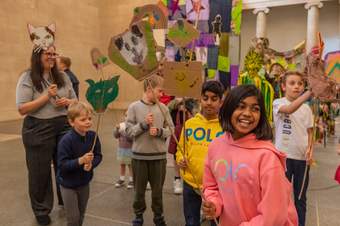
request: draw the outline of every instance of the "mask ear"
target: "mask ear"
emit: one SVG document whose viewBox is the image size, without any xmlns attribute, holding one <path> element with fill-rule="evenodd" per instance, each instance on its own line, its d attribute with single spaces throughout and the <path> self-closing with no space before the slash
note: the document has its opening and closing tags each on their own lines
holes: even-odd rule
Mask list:
<svg viewBox="0 0 340 226">
<path fill-rule="evenodd" d="M 54 34 L 56 30 L 56 26 L 55 23 L 51 23 L 53 24 L 48 25 L 48 29 L 52 31 Z"/>
<path fill-rule="evenodd" d="M 27 24 L 28 31 L 31 36 L 32 34 L 33 32 L 34 34 L 35 27 L 33 25 L 29 24 Z"/>
</svg>

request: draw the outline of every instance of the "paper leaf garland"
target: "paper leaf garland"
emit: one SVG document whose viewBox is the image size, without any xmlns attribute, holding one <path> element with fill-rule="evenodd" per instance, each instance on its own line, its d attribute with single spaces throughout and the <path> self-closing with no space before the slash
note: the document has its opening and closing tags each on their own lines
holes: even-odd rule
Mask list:
<svg viewBox="0 0 340 226">
<path fill-rule="evenodd" d="M 97 82 L 91 79 L 86 80 L 86 81 L 89 85 L 89 86 L 86 93 L 86 98 L 88 101 L 92 106 L 97 113 L 104 112 L 109 104 L 114 101 L 117 97 L 118 96 L 119 88 L 118 84 L 119 76 L 114 76 L 113 78 L 105 80 L 100 80 Z"/>
<path fill-rule="evenodd" d="M 97 70 L 106 66 L 110 64 L 109 63 L 108 58 L 101 53 L 99 49 L 95 48 L 93 48 L 90 53 L 91 55 L 91 57 L 92 63 Z"/>
<path fill-rule="evenodd" d="M 137 23 L 132 25 L 128 30 L 123 33 L 113 37 L 111 39 L 108 50 L 108 55 L 112 62 L 114 63 L 134 77 L 135 79 L 139 80 L 143 79 L 154 72 L 158 69 L 158 64 L 156 56 L 156 46 L 151 26 L 148 22 L 141 21 Z"/>
<path fill-rule="evenodd" d="M 200 94 L 202 83 L 202 72 L 203 68 L 201 62 L 188 62 L 190 63 L 182 62 L 165 62 L 163 70 L 164 82 L 164 89 L 166 94 L 182 97 L 187 97 L 200 98 Z"/>
<path fill-rule="evenodd" d="M 241 27 L 242 13 L 242 0 L 233 0 L 233 4 L 231 18 L 231 30 L 235 33 L 233 34 L 239 35 L 241 31 Z"/>
<path fill-rule="evenodd" d="M 169 27 L 168 39 L 176 45 L 180 47 L 185 47 L 189 44 L 194 40 L 198 38 L 199 38 L 199 31 L 194 28 L 192 24 L 189 23 L 185 20 L 178 20 L 175 24 L 175 25 L 170 28 Z"/>
</svg>

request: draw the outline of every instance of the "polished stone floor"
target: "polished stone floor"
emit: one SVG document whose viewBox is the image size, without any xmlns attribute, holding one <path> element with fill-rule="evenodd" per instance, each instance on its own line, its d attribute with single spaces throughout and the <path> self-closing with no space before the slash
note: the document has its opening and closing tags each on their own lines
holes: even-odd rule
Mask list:
<svg viewBox="0 0 340 226">
<path fill-rule="evenodd" d="M 91 193 L 86 215 L 84 226 L 120 226 L 129 225 L 133 216 L 132 209 L 133 191 L 125 188 L 115 189 L 114 182 L 119 174 L 119 166 L 116 161 L 115 150 L 117 146 L 117 142 L 112 135 L 112 127 L 122 119 L 123 111 L 106 112 L 99 134 L 102 142 L 104 158 L 102 163 L 96 170 L 94 179 L 91 184 Z M 21 126 L 22 121 L 0 122 L 0 226 L 33 226 L 37 225 L 31 210 L 27 190 L 27 173 L 25 161 L 25 156 L 20 134 Z M 311 175 L 308 198 L 307 226 L 340 226 L 340 221 L 339 215 L 340 211 L 340 185 L 336 184 L 333 178 L 336 167 L 340 164 L 340 157 L 336 153 L 336 137 L 332 137 L 328 139 L 326 148 L 320 145 L 316 145 L 315 154 L 317 165 L 311 169 Z M 165 216 L 169 226 L 184 226 L 182 210 L 182 196 L 177 196 L 172 193 L 172 186 L 173 170 L 171 158 L 169 156 L 166 181 L 164 191 L 164 200 Z M 66 226 L 64 214 L 64 210 L 60 208 L 56 205 L 51 215 L 52 221 L 52 226 Z M 152 226 L 152 213 L 150 207 L 150 190 L 147 193 L 147 200 L 148 208 L 145 215 L 145 226 Z"/>
</svg>

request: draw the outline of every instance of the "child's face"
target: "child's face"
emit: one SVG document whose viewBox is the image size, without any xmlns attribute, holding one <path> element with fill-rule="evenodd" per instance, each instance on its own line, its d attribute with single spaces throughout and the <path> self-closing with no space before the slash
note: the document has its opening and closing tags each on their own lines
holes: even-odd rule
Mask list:
<svg viewBox="0 0 340 226">
<path fill-rule="evenodd" d="M 304 83 L 302 78 L 298 75 L 290 75 L 286 78 L 286 82 L 282 85 L 284 86 L 282 87 L 285 92 L 285 95 L 287 99 L 291 101 L 297 99 L 302 93 L 304 89 Z"/>
<path fill-rule="evenodd" d="M 219 112 L 219 110 L 222 104 L 221 98 L 213 92 L 207 91 L 201 96 L 201 101 L 202 113 L 205 118 L 209 119 L 213 119 L 217 117 Z"/>
<path fill-rule="evenodd" d="M 74 119 L 73 122 L 71 119 L 69 122 L 71 125 L 79 134 L 84 135 L 85 135 L 87 131 L 91 128 L 92 124 L 92 115 L 84 111 L 82 111 L 79 116 Z"/>
<path fill-rule="evenodd" d="M 233 138 L 236 139 L 240 138 L 248 134 L 254 130 L 257 126 L 259 122 L 261 114 L 260 107 L 257 99 L 255 96 L 251 96 L 246 98 L 242 100 L 241 101 L 238 106 L 234 111 L 231 117 L 231 123 L 234 129 L 234 131 Z"/>
<path fill-rule="evenodd" d="M 156 99 L 158 100 L 162 97 L 163 93 L 163 87 L 159 86 L 155 86 L 157 87 L 153 88 L 153 92 L 151 88 L 148 88 L 147 92 L 147 96 L 148 100 L 154 103 L 156 103 Z"/>
</svg>

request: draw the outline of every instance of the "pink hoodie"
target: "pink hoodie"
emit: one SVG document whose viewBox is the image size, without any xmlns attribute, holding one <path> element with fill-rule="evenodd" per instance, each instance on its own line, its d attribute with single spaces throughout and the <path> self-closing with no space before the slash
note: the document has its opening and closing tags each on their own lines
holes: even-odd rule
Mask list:
<svg viewBox="0 0 340 226">
<path fill-rule="evenodd" d="M 272 142 L 257 140 L 254 134 L 250 134 L 235 141 L 229 133 L 226 134 L 216 139 L 210 144 L 205 165 L 203 181 L 204 193 L 206 200 L 213 202 L 216 207 L 216 216 L 220 216 L 220 226 L 292 226 L 298 225 L 298 219 L 295 207 L 291 197 L 291 185 L 285 175 L 285 155 L 274 148 Z"/>
</svg>

